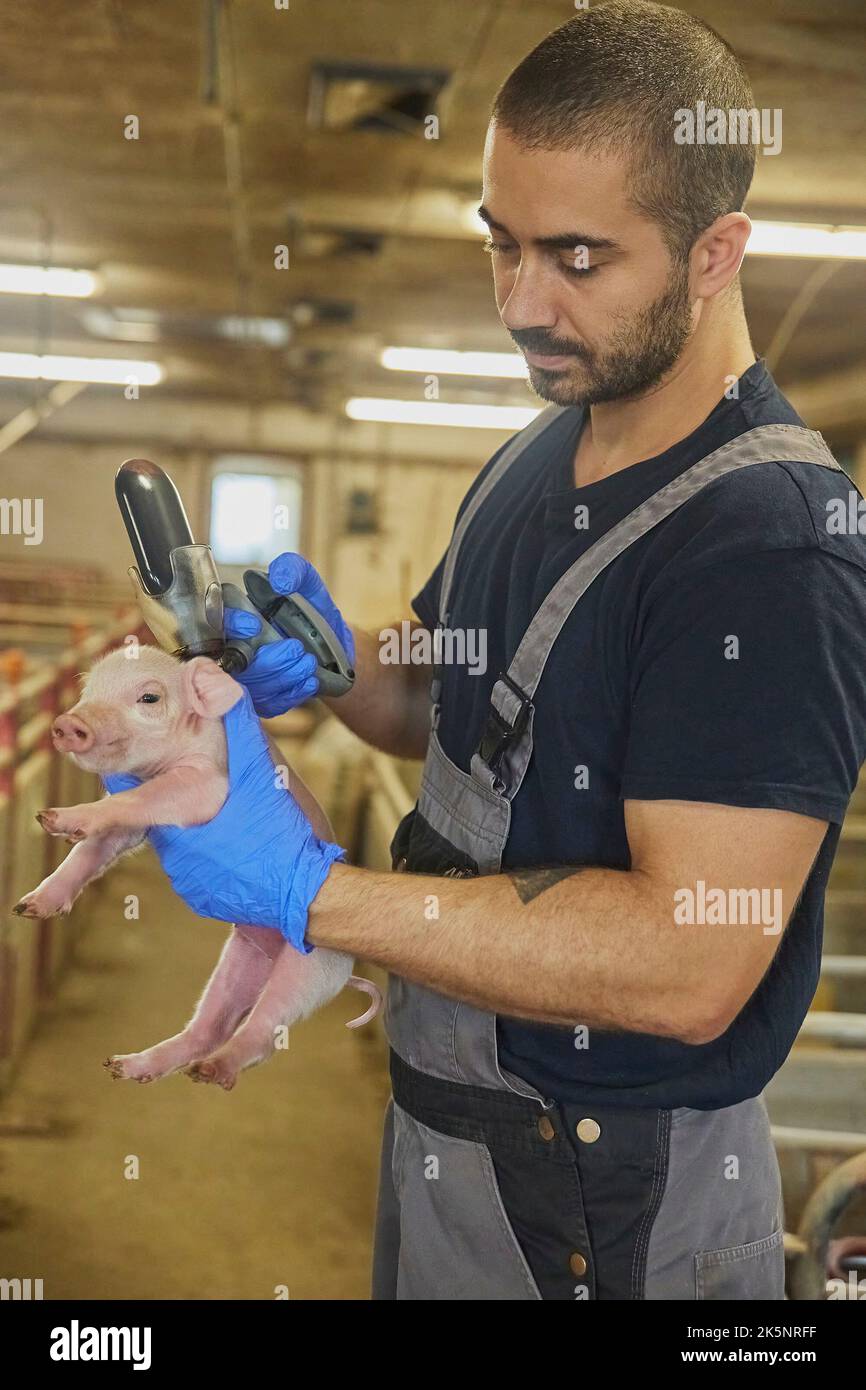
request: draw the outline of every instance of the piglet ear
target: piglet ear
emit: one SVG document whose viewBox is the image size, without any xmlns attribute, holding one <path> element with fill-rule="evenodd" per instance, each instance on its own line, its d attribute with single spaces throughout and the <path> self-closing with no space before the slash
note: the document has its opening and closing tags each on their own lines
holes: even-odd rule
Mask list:
<svg viewBox="0 0 866 1390">
<path fill-rule="evenodd" d="M 196 657 L 185 663 L 182 672 L 183 692 L 186 704 L 195 714 L 205 718 L 220 718 L 236 703 L 243 693 L 242 686 L 212 660 L 205 657 Z"/>
</svg>

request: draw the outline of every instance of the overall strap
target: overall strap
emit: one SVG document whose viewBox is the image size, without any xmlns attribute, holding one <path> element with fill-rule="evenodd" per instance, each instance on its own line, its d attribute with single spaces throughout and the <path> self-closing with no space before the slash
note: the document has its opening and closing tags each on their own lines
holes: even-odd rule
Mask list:
<svg viewBox="0 0 866 1390">
<path fill-rule="evenodd" d="M 458 554 L 470 522 L 495 485 L 509 468 L 542 433 L 564 413 L 565 407 L 548 406 L 527 426 L 511 439 L 495 464 L 468 504 L 454 530 L 445 562 L 439 600 L 439 622 L 442 627 L 448 626 L 448 606 Z"/>
<path fill-rule="evenodd" d="M 521 784 L 532 752 L 533 698 L 551 650 L 573 608 L 598 575 L 627 548 L 717 478 L 754 464 L 778 462 L 808 463 L 845 473 L 833 456 L 820 433 L 787 423 L 754 427 L 694 463 L 691 467 L 653 494 L 600 538 L 564 573 L 536 611 L 507 670 L 494 684 L 487 725 L 471 764 L 472 776 L 484 786 L 513 798 Z"/>
<path fill-rule="evenodd" d="M 566 408 L 551 405 L 542 410 L 534 420 L 509 441 L 497 461 L 471 499 L 455 527 L 446 557 L 440 589 L 438 627 L 439 632 L 448 627 L 449 603 L 457 559 L 468 528 L 474 516 L 500 479 L 549 426 L 561 416 Z M 434 669 L 430 689 L 431 703 L 431 726 L 437 728 L 439 714 L 439 703 L 442 685 L 441 664 L 434 648 Z"/>
</svg>

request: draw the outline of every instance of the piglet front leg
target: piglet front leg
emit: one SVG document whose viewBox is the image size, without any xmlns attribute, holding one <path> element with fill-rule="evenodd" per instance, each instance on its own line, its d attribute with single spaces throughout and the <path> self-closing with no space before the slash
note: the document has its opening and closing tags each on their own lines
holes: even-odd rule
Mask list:
<svg viewBox="0 0 866 1390">
<path fill-rule="evenodd" d="M 34 918 L 47 918 L 70 911 L 71 907 L 86 885 L 98 877 L 121 855 L 141 844 L 144 839 L 144 832 L 135 830 L 114 830 L 75 845 L 58 868 L 29 893 L 22 897 L 12 910 L 16 915 Z"/>
<path fill-rule="evenodd" d="M 214 777 L 212 770 L 198 767 L 175 766 L 132 789 L 114 794 L 97 801 L 66 808 L 50 808 L 38 814 L 37 819 L 48 833 L 75 841 L 81 841 L 119 829 L 148 829 L 157 825 L 187 826 L 205 823 L 214 817 L 222 806 L 226 791 L 225 778 Z"/>
</svg>

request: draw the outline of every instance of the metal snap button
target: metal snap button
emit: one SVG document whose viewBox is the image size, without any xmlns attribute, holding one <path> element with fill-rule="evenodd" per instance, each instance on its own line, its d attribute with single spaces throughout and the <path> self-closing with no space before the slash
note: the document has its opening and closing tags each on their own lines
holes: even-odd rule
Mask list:
<svg viewBox="0 0 866 1390">
<path fill-rule="evenodd" d="M 595 1143 L 600 1136 L 601 1132 L 600 1125 L 593 1119 L 588 1117 L 583 1119 L 576 1125 L 576 1132 L 579 1139 L 583 1142 L 589 1144 Z"/>
<path fill-rule="evenodd" d="M 570 1268 L 573 1274 L 577 1276 L 581 1276 L 585 1274 L 587 1269 L 587 1261 L 580 1253 L 576 1252 L 570 1256 L 569 1263 Z"/>
<path fill-rule="evenodd" d="M 546 1141 L 552 1140 L 555 1135 L 555 1129 L 549 1117 L 545 1115 L 540 1118 L 537 1125 L 538 1131 L 542 1139 Z"/>
</svg>

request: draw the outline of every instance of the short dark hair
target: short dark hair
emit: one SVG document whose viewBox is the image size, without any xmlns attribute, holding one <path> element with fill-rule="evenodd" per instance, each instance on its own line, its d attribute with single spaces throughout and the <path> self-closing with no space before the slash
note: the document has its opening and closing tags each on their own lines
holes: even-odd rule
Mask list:
<svg viewBox="0 0 866 1390">
<path fill-rule="evenodd" d="M 753 143 L 677 144 L 674 139 L 676 110 L 695 110 L 699 100 L 724 110 L 753 108 L 753 96 L 747 75 L 733 50 L 709 25 L 674 8 L 641 0 L 609 0 L 579 13 L 547 36 L 513 71 L 496 94 L 492 114 L 497 123 L 528 149 L 622 148 L 630 157 L 629 194 L 631 202 L 659 224 L 671 253 L 685 259 L 696 238 L 721 215 L 742 209 L 756 167 Z"/>
</svg>

